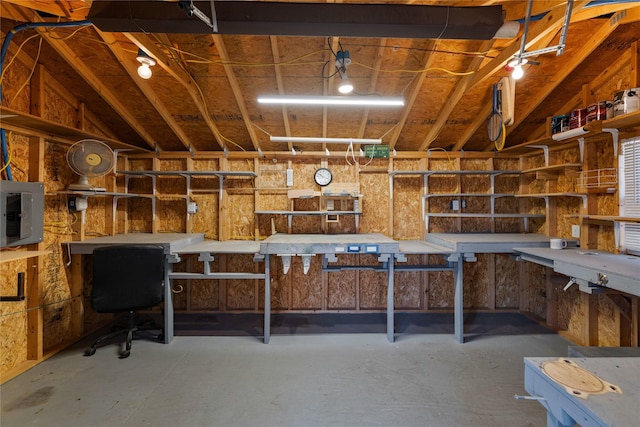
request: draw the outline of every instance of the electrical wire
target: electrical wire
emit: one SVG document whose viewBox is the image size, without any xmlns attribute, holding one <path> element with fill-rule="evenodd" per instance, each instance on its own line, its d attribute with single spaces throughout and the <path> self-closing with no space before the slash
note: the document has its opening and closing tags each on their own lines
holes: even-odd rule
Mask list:
<svg viewBox="0 0 640 427">
<path fill-rule="evenodd" d="M 13 103 L 20 93 L 24 88 L 30 81 L 35 71 L 38 61 L 40 57 L 43 39 L 42 36 L 39 41 L 38 49 L 36 57 L 34 61 L 33 66 L 28 76 L 20 87 L 14 95 L 12 99 L 6 104 L 10 107 L 12 103 Z"/>
<path fill-rule="evenodd" d="M 0 76 L 0 80 L 1 82 L 4 78 L 6 70 L 11 66 L 14 61 L 18 56 L 22 49 L 25 44 L 32 39 L 39 36 L 39 34 L 34 34 L 26 39 L 21 43 L 9 62 L 6 66 L 2 71 L 2 73 Z"/>
</svg>

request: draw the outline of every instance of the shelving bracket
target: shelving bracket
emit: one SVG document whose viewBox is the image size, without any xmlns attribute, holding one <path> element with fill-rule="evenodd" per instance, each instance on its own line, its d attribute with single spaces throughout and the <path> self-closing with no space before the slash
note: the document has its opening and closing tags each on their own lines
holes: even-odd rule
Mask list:
<svg viewBox="0 0 640 427">
<path fill-rule="evenodd" d="M 549 167 L 549 147 L 545 145 L 531 145 L 530 147 L 534 148 L 538 148 L 543 150 L 545 159 L 545 167 Z"/>
</svg>

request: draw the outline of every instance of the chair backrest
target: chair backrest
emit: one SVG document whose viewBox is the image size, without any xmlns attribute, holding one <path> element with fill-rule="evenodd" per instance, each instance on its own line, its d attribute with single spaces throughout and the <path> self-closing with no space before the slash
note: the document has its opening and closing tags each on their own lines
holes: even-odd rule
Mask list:
<svg viewBox="0 0 640 427">
<path fill-rule="evenodd" d="M 93 288 L 91 294 L 91 300 L 93 308 L 100 313 L 126 311 L 151 307 L 157 305 L 163 300 L 164 278 L 164 265 L 165 259 L 163 247 L 159 245 L 116 245 L 96 248 L 93 252 Z"/>
</svg>

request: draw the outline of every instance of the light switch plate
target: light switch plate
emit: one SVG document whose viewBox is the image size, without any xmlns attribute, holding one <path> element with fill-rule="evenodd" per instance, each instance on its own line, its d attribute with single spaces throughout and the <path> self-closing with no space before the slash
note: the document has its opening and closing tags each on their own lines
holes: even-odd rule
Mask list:
<svg viewBox="0 0 640 427">
<path fill-rule="evenodd" d="M 572 237 L 577 238 L 581 237 L 580 236 L 580 226 L 578 225 L 572 225 L 571 232 L 572 230 Z"/>
<path fill-rule="evenodd" d="M 292 187 L 293 185 L 293 169 L 289 168 L 286 171 L 286 184 L 288 187 Z"/>
</svg>

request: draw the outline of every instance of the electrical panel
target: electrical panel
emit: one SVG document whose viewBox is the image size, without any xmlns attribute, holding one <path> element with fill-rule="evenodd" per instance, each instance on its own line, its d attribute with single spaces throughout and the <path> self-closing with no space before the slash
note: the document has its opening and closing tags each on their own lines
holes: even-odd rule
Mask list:
<svg viewBox="0 0 640 427">
<path fill-rule="evenodd" d="M 0 181 L 0 247 L 8 247 L 40 242 L 43 240 L 44 222 L 44 183 L 34 182 Z"/>
</svg>

